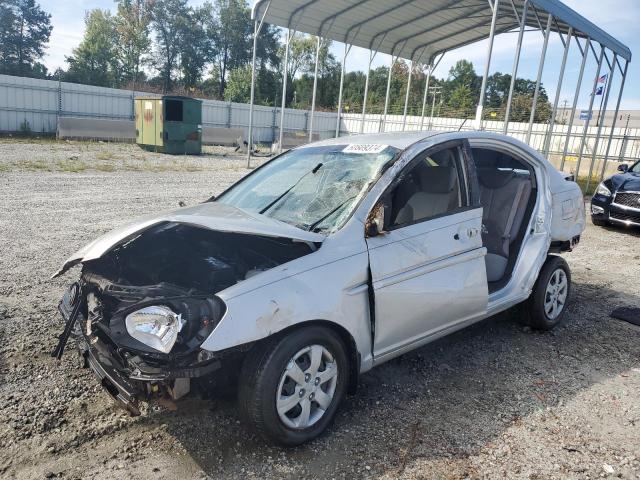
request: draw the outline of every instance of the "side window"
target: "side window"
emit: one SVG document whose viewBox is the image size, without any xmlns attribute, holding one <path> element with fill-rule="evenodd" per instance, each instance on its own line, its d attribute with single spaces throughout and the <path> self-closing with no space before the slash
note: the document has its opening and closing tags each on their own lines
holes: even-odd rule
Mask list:
<svg viewBox="0 0 640 480">
<path fill-rule="evenodd" d="M 459 209 L 467 206 L 466 191 L 462 186 L 461 154 L 460 147 L 455 146 L 436 151 L 427 151 L 419 154 L 403 173 L 399 182 L 390 193 L 391 209 L 391 215 L 390 228 L 396 228 L 457 211 Z"/>
</svg>

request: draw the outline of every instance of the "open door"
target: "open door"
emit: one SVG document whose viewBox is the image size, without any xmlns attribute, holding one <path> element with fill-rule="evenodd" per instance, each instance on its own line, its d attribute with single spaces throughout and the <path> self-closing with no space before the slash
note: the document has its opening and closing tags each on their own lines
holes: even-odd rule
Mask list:
<svg viewBox="0 0 640 480">
<path fill-rule="evenodd" d="M 367 237 L 374 294 L 375 314 L 374 362 L 384 361 L 427 341 L 435 335 L 463 326 L 470 321 L 486 314 L 488 294 L 484 256 L 487 250 L 481 244 L 482 210 L 477 199 L 477 186 L 471 162 L 466 160 L 468 152 L 461 141 L 447 143 L 421 152 L 400 174 L 384 195 L 374 211 L 385 210 L 382 232 Z"/>
</svg>

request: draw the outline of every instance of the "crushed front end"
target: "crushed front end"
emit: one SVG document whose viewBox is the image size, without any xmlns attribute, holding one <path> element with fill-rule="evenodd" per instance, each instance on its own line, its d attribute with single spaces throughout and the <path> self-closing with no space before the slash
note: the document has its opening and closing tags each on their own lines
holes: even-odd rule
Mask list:
<svg viewBox="0 0 640 480">
<path fill-rule="evenodd" d="M 234 356 L 234 352 L 215 354 L 199 348 L 225 312 L 223 303 L 214 296 L 209 297 L 168 284 L 161 284 L 151 287 L 116 284 L 94 273 L 84 271 L 79 282 L 72 285 L 60 302 L 59 310 L 65 322 L 69 321 L 75 307 L 79 307 L 72 331 L 85 366 L 91 368 L 98 377 L 103 387 L 132 414 L 139 414 L 138 400 L 167 399 L 176 400 L 187 394 L 200 381 L 210 382 L 213 375 L 221 369 L 222 364 Z M 155 348 L 142 341 L 154 344 L 151 339 L 156 339 Z"/>
<path fill-rule="evenodd" d="M 160 400 L 172 402 L 195 390 L 207 396 L 213 389 L 234 383 L 237 365 L 251 345 L 247 344 L 215 353 L 200 347 L 225 315 L 226 305 L 215 293 L 311 251 L 307 244 L 285 239 L 243 234 L 218 232 L 183 224 L 169 222 L 158 225 L 118 245 L 99 258 L 83 262 L 80 279 L 71 285 L 58 306 L 66 325 L 53 356 L 60 358 L 70 337 L 75 339 L 85 367 L 91 368 L 107 391 L 133 414 L 140 414 L 139 400 Z"/>
</svg>

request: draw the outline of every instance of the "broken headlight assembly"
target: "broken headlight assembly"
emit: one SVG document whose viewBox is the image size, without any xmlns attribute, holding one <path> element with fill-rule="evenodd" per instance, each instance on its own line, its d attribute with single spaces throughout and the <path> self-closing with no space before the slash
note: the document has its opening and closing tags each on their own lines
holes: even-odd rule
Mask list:
<svg viewBox="0 0 640 480">
<path fill-rule="evenodd" d="M 170 308 L 161 305 L 157 306 L 154 305 L 145 307 L 128 314 L 125 318 L 125 323 L 127 331 L 132 337 L 150 347 L 164 353 L 169 353 L 173 347 L 184 325 L 184 321 L 181 314 L 173 312 Z"/>
<path fill-rule="evenodd" d="M 125 308 L 116 309 L 110 317 L 100 319 L 92 325 L 97 329 L 103 330 L 114 344 L 125 351 L 151 355 L 159 360 L 172 358 L 178 360 L 196 351 L 223 317 L 226 307 L 223 301 L 217 297 L 181 296 L 179 297 L 160 297 L 130 304 Z"/>
</svg>

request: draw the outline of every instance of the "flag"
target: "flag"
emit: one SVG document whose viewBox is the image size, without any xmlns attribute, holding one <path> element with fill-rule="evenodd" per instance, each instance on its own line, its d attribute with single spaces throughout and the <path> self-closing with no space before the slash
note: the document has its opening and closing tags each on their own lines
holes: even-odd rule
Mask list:
<svg viewBox="0 0 640 480">
<path fill-rule="evenodd" d="M 598 96 L 602 95 L 605 87 L 601 86 L 597 88 L 596 91 L 595 95 Z"/>
<path fill-rule="evenodd" d="M 606 83 L 608 75 L 609 74 L 605 74 L 601 76 L 598 79 L 597 83 Z"/>
</svg>

